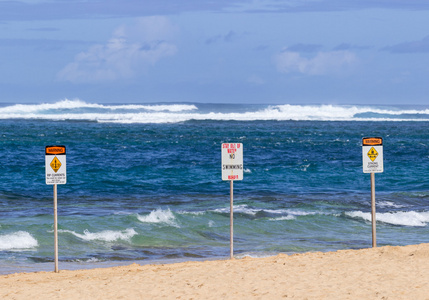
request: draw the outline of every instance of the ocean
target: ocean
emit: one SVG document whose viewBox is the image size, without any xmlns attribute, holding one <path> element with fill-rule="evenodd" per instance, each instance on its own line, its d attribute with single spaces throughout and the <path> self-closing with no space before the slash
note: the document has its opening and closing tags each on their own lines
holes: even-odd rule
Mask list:
<svg viewBox="0 0 429 300">
<path fill-rule="evenodd" d="M 370 175 L 362 171 L 362 137 L 383 137 L 384 172 L 375 174 L 378 246 L 429 243 L 429 106 L 288 105 L 201 104 L 197 103 L 108 104 L 89 103 L 79 100 L 63 100 L 56 103 L 34 104 L 0 104 L 0 274 L 28 271 L 49 271 L 54 269 L 53 186 L 45 184 L 45 145 L 65 145 L 67 150 L 67 183 L 58 188 L 59 269 L 89 268 L 137 263 L 165 263 L 190 260 L 221 259 L 229 257 L 229 182 L 221 179 L 221 143 L 243 143 L 244 179 L 234 182 L 234 253 L 237 258 L 247 256 L 260 257 L 284 253 L 369 248 L 372 244 Z"/>
</svg>

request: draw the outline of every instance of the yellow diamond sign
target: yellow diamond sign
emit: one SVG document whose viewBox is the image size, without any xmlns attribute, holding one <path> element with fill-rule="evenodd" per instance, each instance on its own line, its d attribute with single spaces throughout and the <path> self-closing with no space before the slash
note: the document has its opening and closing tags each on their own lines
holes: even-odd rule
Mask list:
<svg viewBox="0 0 429 300">
<path fill-rule="evenodd" d="M 50 164 L 51 168 L 55 171 L 56 174 L 57 172 L 60 168 L 62 164 L 61 163 L 56 156 L 55 156 L 51 163 Z"/>
<path fill-rule="evenodd" d="M 368 156 L 371 160 L 372 161 L 373 161 L 377 158 L 378 154 L 378 152 L 374 149 L 376 148 L 372 147 L 371 148 L 367 154 Z"/>
</svg>

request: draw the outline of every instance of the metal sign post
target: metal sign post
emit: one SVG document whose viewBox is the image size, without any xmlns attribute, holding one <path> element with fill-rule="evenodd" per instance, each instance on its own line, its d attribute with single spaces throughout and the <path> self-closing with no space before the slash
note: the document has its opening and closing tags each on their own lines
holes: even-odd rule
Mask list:
<svg viewBox="0 0 429 300">
<path fill-rule="evenodd" d="M 371 211 L 372 231 L 372 247 L 376 247 L 376 214 L 375 195 L 375 174 L 372 172 L 370 176 L 371 176 Z"/>
<path fill-rule="evenodd" d="M 54 195 L 54 235 L 55 261 L 55 272 L 57 273 L 59 272 L 58 267 L 58 235 L 57 208 L 57 184 L 55 184 L 53 185 Z"/>
<path fill-rule="evenodd" d="M 376 216 L 375 193 L 375 173 L 379 173 L 383 172 L 384 168 L 383 163 L 383 145 L 381 137 L 368 137 L 362 139 L 362 146 L 363 168 L 363 173 L 371 173 L 371 210 L 372 232 L 372 247 L 376 247 Z"/>
<path fill-rule="evenodd" d="M 232 260 L 233 256 L 233 180 L 230 180 L 230 257 Z"/>
<path fill-rule="evenodd" d="M 243 145 L 240 143 L 222 143 L 222 180 L 230 180 L 230 258 L 233 259 L 233 180 L 243 180 Z"/>
<path fill-rule="evenodd" d="M 54 236 L 55 258 L 55 272 L 58 273 L 59 272 L 58 265 L 58 242 L 57 207 L 57 184 L 66 184 L 66 150 L 65 146 L 46 146 L 45 151 L 45 165 L 46 185 L 53 185 L 54 211 Z"/>
</svg>

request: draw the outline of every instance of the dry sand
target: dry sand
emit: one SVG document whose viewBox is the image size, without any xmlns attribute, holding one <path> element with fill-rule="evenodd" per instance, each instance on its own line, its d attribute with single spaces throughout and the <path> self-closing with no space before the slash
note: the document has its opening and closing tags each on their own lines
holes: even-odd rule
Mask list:
<svg viewBox="0 0 429 300">
<path fill-rule="evenodd" d="M 143 265 L 133 264 L 129 266 L 99 269 L 53 272 L 19 273 L 0 276 L 0 299 L 143 299 L 368 299 L 429 299 L 429 244 L 422 244 L 400 247 L 387 246 L 373 249 L 347 250 L 325 253 L 320 252 L 290 255 L 281 254 L 273 257 L 263 258 L 247 258 L 241 259 L 154 265 Z"/>
</svg>

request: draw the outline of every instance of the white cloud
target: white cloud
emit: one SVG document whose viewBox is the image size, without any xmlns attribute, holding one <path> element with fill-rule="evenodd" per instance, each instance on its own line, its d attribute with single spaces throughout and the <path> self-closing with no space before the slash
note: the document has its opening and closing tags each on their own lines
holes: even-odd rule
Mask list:
<svg viewBox="0 0 429 300">
<path fill-rule="evenodd" d="M 275 57 L 275 63 L 278 70 L 283 73 L 288 73 L 297 72 L 309 75 L 319 75 L 334 74 L 342 71 L 354 64 L 357 60 L 355 54 L 349 51 L 340 51 L 320 52 L 311 58 L 303 57 L 299 52 L 287 51 L 287 49 Z"/>
<path fill-rule="evenodd" d="M 132 77 L 145 68 L 154 64 L 164 57 L 171 56 L 177 52 L 177 48 L 173 43 L 169 41 L 176 31 L 167 18 L 163 17 L 148 17 L 139 19 L 133 26 L 122 25 L 114 31 L 111 38 L 104 44 L 99 44 L 91 46 L 87 51 L 77 54 L 74 61 L 65 66 L 58 74 L 59 80 L 70 81 L 75 83 L 86 82 L 95 82 L 110 81 L 119 79 Z"/>
</svg>

